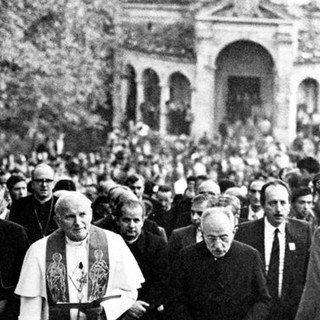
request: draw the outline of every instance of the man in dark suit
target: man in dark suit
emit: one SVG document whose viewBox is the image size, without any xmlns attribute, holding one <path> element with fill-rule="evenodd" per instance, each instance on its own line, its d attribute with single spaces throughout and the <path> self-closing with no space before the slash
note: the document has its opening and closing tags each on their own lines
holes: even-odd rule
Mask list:
<svg viewBox="0 0 320 320">
<path fill-rule="evenodd" d="M 153 208 L 148 218 L 150 220 L 154 221 L 161 227 L 165 229 L 166 234 L 167 238 L 169 238 L 174 227 L 174 222 L 176 218 L 173 209 L 172 205 L 173 201 L 173 191 L 171 187 L 167 185 L 161 185 L 158 190 L 156 194 L 156 200 L 153 204 Z"/>
<path fill-rule="evenodd" d="M 120 233 L 134 256 L 141 270 L 145 280 L 138 292 L 138 299 L 122 318 L 128 320 L 132 319 L 155 320 L 160 318 L 162 314 L 163 306 L 168 278 L 168 265 L 167 244 L 163 239 L 153 234 L 143 230 L 143 225 L 145 217 L 145 209 L 143 205 L 140 201 L 132 200 L 128 200 L 120 203 L 117 207 L 117 223 L 119 227 Z"/>
<path fill-rule="evenodd" d="M 270 298 L 268 292 L 261 259 L 257 250 L 244 244 L 233 240 L 236 220 L 230 208 L 216 207 L 205 210 L 201 219 L 201 226 L 203 233 L 204 241 L 182 249 L 173 264 L 170 281 L 168 303 L 166 307 L 168 320 L 208 320 L 217 319 L 222 320 L 265 319 L 268 314 Z"/>
<path fill-rule="evenodd" d="M 53 218 L 54 214 L 54 206 L 58 198 L 53 196 L 54 178 L 54 171 L 48 164 L 40 164 L 34 168 L 32 175 L 32 182 L 33 194 L 29 196 L 21 198 L 13 202 L 10 212 L 9 220 L 19 224 L 26 228 L 30 244 L 50 234 L 58 228 Z"/>
<path fill-rule="evenodd" d="M 0 220 L 0 319 L 4 319 L 11 320 L 18 319 L 19 307 L 19 303 L 14 296 L 14 290 L 19 278 L 21 268 L 25 254 L 29 246 L 29 243 L 26 232 L 24 228 L 12 222 Z"/>
<path fill-rule="evenodd" d="M 268 277 L 268 285 L 272 300 L 269 318 L 271 320 L 294 320 L 304 286 L 309 254 L 309 249 L 311 242 L 311 229 L 308 223 L 294 219 L 287 218 L 290 208 L 290 191 L 287 185 L 281 180 L 275 180 L 264 185 L 261 191 L 261 201 L 264 211 L 265 217 L 261 219 L 240 224 L 235 239 L 250 245 L 258 250 L 261 254 Z M 277 260 L 274 260 L 273 255 L 274 247 L 278 247 L 277 252 Z M 276 272 L 276 277 L 270 277 L 274 272 Z"/>
<path fill-rule="evenodd" d="M 197 243 L 203 240 L 200 226 L 201 216 L 204 211 L 208 208 L 213 205 L 211 200 L 212 196 L 205 194 L 196 195 L 192 200 L 190 220 L 191 220 L 191 224 L 185 227 L 180 228 L 173 230 L 168 242 L 169 252 L 169 260 L 171 264 L 174 259 L 182 248 L 189 246 L 189 245 Z"/>
<path fill-rule="evenodd" d="M 241 221 L 256 220 L 263 217 L 263 210 L 262 208 L 260 199 L 261 195 L 261 190 L 263 186 L 265 183 L 265 181 L 261 179 L 255 179 L 250 182 L 249 182 L 247 199 L 248 197 L 248 206 L 246 206 L 241 209 L 240 216 Z"/>
<path fill-rule="evenodd" d="M 241 208 L 240 201 L 237 197 L 228 194 L 218 195 L 201 194 L 194 197 L 192 201 L 191 216 L 191 225 L 173 230 L 173 232 L 169 240 L 169 260 L 171 264 L 178 253 L 181 249 L 193 244 L 197 243 L 203 240 L 201 228 L 200 224 L 201 220 L 201 216 L 204 211 L 208 208 L 213 207 L 229 207 L 234 215 L 236 224 L 238 224 L 240 209 Z"/>
<path fill-rule="evenodd" d="M 313 320 L 320 319 L 320 307 L 319 303 L 320 289 L 320 228 L 317 228 L 314 233 L 313 236 L 312 244 L 310 248 L 310 256 L 305 286 L 304 289 L 299 306 L 295 320 Z M 314 207 L 313 209 L 316 216 L 320 218 L 320 176 L 318 173 L 313 180 L 313 199 Z"/>
<path fill-rule="evenodd" d="M 190 224 L 190 216 L 191 212 L 192 198 L 189 197 L 191 193 L 187 192 L 183 199 L 179 201 L 173 205 L 172 212 L 174 219 L 173 229 L 175 229 L 187 226 Z M 214 181 L 205 176 L 198 176 L 195 181 L 194 189 L 195 195 L 202 194 L 215 195 L 219 195 L 221 194 L 219 185 Z"/>
</svg>

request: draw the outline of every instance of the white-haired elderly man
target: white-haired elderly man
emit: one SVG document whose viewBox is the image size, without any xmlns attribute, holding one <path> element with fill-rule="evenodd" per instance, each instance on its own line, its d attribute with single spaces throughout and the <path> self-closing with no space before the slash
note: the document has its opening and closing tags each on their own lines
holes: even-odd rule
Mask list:
<svg viewBox="0 0 320 320">
<path fill-rule="evenodd" d="M 233 213 L 229 207 L 215 207 L 205 210 L 201 217 L 201 225 L 204 241 L 195 244 L 182 249 L 176 258 L 172 266 L 167 308 L 167 320 L 205 320 L 218 319 L 222 320 L 267 319 L 270 301 L 262 262 L 258 251 L 249 246 L 233 240 L 234 236 L 236 219 Z"/>
<path fill-rule="evenodd" d="M 82 194 L 74 191 L 70 191 L 61 196 L 55 206 L 55 219 L 59 227 L 53 234 L 34 243 L 27 253 L 15 293 L 21 297 L 20 320 L 72 319 L 116 319 L 132 306 L 137 297 L 137 290 L 144 280 L 141 272 L 133 256 L 120 236 L 110 232 L 91 225 L 92 216 L 91 201 Z"/>
</svg>

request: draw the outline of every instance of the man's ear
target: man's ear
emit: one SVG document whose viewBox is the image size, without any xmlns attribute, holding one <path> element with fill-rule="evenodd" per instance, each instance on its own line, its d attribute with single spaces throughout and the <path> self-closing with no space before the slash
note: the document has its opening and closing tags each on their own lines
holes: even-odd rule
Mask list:
<svg viewBox="0 0 320 320">
<path fill-rule="evenodd" d="M 233 232 L 235 235 L 239 227 L 237 224 L 234 228 Z"/>
<path fill-rule="evenodd" d="M 117 216 L 116 215 L 114 219 L 118 227 L 119 225 L 120 227 L 119 217 Z"/>
<path fill-rule="evenodd" d="M 56 214 L 53 218 L 55 222 L 58 226 L 59 228 L 60 226 L 60 220 L 58 216 L 57 218 Z"/>
</svg>

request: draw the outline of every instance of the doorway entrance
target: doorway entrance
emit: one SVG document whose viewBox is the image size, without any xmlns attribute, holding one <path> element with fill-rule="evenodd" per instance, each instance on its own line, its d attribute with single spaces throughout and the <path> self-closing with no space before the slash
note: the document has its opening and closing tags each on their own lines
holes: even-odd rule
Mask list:
<svg viewBox="0 0 320 320">
<path fill-rule="evenodd" d="M 228 85 L 227 104 L 226 102 L 227 110 L 227 117 L 229 121 L 234 122 L 238 120 L 244 122 L 249 118 L 253 118 L 254 122 L 255 122 L 258 115 L 261 107 L 260 88 L 260 77 L 250 77 L 232 76 L 228 76 Z"/>
</svg>

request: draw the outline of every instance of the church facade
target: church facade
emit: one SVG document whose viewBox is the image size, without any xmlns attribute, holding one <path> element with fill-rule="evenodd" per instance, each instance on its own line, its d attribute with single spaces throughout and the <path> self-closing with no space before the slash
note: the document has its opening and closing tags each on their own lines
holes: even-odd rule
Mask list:
<svg viewBox="0 0 320 320">
<path fill-rule="evenodd" d="M 245 122 L 249 119 L 254 122 L 266 119 L 271 122 L 275 137 L 288 144 L 296 137 L 297 115 L 300 107 L 310 113 L 319 112 L 320 50 L 316 47 L 320 39 L 320 8 L 315 2 L 306 6 L 294 7 L 265 0 L 204 0 L 200 1 L 184 0 L 173 1 L 165 0 L 128 0 L 124 4 L 116 26 L 116 32 L 119 44 L 115 54 L 114 121 L 115 125 L 128 121 L 142 121 L 163 134 L 189 134 L 199 139 L 205 133 L 211 138 L 219 129 L 219 124 L 223 121 L 235 122 L 240 121 Z"/>
</svg>

